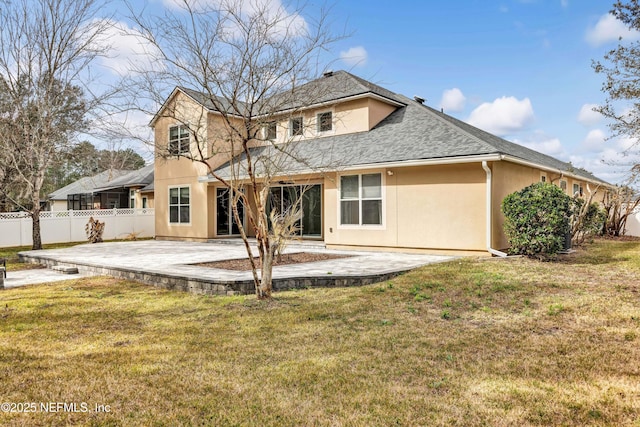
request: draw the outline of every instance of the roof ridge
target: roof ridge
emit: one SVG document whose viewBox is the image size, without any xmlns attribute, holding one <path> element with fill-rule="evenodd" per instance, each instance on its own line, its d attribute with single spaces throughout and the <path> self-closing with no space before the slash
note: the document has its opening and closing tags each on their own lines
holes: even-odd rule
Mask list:
<svg viewBox="0 0 640 427">
<path fill-rule="evenodd" d="M 457 126 L 446 118 L 442 117 L 446 113 L 439 112 L 431 107 L 424 105 L 420 104 L 419 106 L 424 107 L 425 111 L 450 128 L 458 130 L 482 145 L 490 147 L 497 151 L 501 151 L 496 147 L 488 142 L 469 132 L 465 129 L 459 126 Z M 457 121 L 461 121 L 452 117 L 453 116 L 446 115 L 448 117 L 452 118 Z"/>
</svg>

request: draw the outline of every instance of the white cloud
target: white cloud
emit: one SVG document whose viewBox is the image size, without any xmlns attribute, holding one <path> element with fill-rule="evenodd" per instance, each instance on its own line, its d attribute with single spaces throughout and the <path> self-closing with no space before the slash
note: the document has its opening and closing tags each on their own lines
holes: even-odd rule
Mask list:
<svg viewBox="0 0 640 427">
<path fill-rule="evenodd" d="M 125 22 L 109 22 L 109 26 L 107 31 L 97 43 L 108 48 L 108 52 L 107 57 L 100 59 L 101 65 L 112 73 L 121 76 L 129 74 L 136 70 L 145 70 L 157 65 L 154 64 L 157 57 L 157 49 L 144 39 L 141 33 L 131 28 Z"/>
<path fill-rule="evenodd" d="M 560 2 L 562 7 L 565 8 L 567 8 L 569 5 L 569 0 L 561 0 Z"/>
<path fill-rule="evenodd" d="M 632 31 L 623 23 L 617 19 L 613 15 L 608 13 L 602 16 L 595 25 L 594 27 L 588 29 L 585 38 L 590 45 L 596 47 L 607 43 L 616 41 L 621 37 L 628 40 L 636 40 L 640 38 L 640 34 L 636 30 Z"/>
<path fill-rule="evenodd" d="M 462 92 L 459 88 L 453 88 L 444 91 L 440 103 L 440 107 L 446 111 L 455 112 L 459 112 L 463 110 L 466 102 L 466 98 Z"/>
<path fill-rule="evenodd" d="M 602 115 L 598 112 L 593 109 L 599 106 L 596 104 L 584 104 L 581 108 L 577 118 L 578 122 L 585 126 L 593 126 L 599 123 L 602 119 Z"/>
<path fill-rule="evenodd" d="M 340 57 L 343 62 L 349 66 L 365 66 L 367 62 L 368 58 L 368 54 L 365 48 L 361 46 L 357 46 L 351 48 L 346 51 L 340 51 Z"/>
<path fill-rule="evenodd" d="M 592 152 L 598 152 L 602 151 L 605 147 L 606 135 L 603 131 L 599 129 L 595 129 L 590 131 L 585 139 L 582 143 L 582 147 L 586 150 Z"/>
<path fill-rule="evenodd" d="M 473 110 L 467 121 L 470 124 L 497 135 L 502 136 L 524 129 L 529 124 L 533 121 L 534 117 L 533 109 L 529 97 L 519 100 L 514 97 L 501 97 L 490 103 L 484 103 Z"/>
<path fill-rule="evenodd" d="M 241 0 L 237 1 L 217 0 L 161 0 L 166 7 L 175 11 L 181 11 L 185 12 L 189 9 L 194 12 L 196 19 L 206 18 L 207 13 L 225 15 L 224 11 L 232 11 L 223 20 L 223 24 L 231 34 L 241 34 L 244 30 L 239 29 L 239 24 L 236 20 L 252 17 L 260 17 L 270 27 L 267 31 L 267 35 L 279 39 L 288 36 L 297 36 L 306 33 L 308 29 L 306 20 L 297 13 L 289 13 L 281 0 Z M 239 16 L 233 16 L 239 11 Z"/>
<path fill-rule="evenodd" d="M 532 140 L 521 140 L 515 139 L 514 142 L 529 148 L 536 151 L 555 157 L 562 156 L 566 153 L 559 139 L 558 138 L 548 137 L 540 133 L 535 134 Z"/>
</svg>

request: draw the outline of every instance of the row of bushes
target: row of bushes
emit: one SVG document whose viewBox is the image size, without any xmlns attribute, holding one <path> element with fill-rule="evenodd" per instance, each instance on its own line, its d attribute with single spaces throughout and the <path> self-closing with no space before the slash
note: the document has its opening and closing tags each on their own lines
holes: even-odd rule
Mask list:
<svg viewBox="0 0 640 427">
<path fill-rule="evenodd" d="M 505 233 L 509 241 L 511 253 L 532 256 L 544 256 L 553 255 L 565 249 L 571 240 L 577 243 L 582 243 L 585 239 L 598 234 L 603 230 L 607 217 L 605 212 L 598 203 L 587 201 L 577 197 L 569 197 L 558 186 L 541 182 L 529 186 L 517 192 L 508 195 L 502 202 L 502 210 L 505 216 Z"/>
</svg>

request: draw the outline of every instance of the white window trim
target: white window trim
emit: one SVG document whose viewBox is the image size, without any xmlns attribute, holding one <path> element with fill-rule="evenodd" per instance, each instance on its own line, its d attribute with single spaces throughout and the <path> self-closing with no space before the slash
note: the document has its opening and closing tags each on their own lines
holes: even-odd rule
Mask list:
<svg viewBox="0 0 640 427">
<path fill-rule="evenodd" d="M 337 179 L 337 229 L 348 230 L 386 230 L 386 174 L 381 170 L 373 170 L 371 171 L 351 172 L 338 174 Z M 381 174 L 381 210 L 381 224 L 341 224 L 341 177 L 357 175 L 359 178 L 359 191 L 361 192 L 362 175 L 369 175 L 372 174 Z M 359 208 L 360 210 L 359 220 L 362 222 L 362 201 L 361 194 L 360 192 L 358 200 L 360 204 Z"/>
<path fill-rule="evenodd" d="M 193 217 L 192 200 L 193 194 L 192 189 L 190 184 L 183 185 L 173 185 L 168 187 L 168 191 L 167 193 L 168 197 L 167 202 L 167 224 L 170 226 L 191 226 L 191 221 Z M 189 222 L 170 222 L 170 212 L 171 202 L 170 196 L 171 189 L 176 188 L 189 188 Z M 179 209 L 178 211 L 178 218 L 179 216 Z"/>
<path fill-rule="evenodd" d="M 544 182 L 547 183 L 548 181 L 547 173 L 545 172 L 541 172 L 540 175 L 540 182 Z"/>
<path fill-rule="evenodd" d="M 129 208 L 131 208 L 135 209 L 136 207 L 136 190 L 132 189 L 130 189 L 129 192 L 129 204 L 130 204 Z"/>
<path fill-rule="evenodd" d="M 300 115 L 300 116 L 291 117 L 289 118 L 288 129 L 288 134 L 290 138 L 303 138 L 305 134 L 305 129 L 307 126 L 304 115 Z M 301 119 L 302 123 L 302 133 L 298 135 L 294 135 L 293 132 L 293 120 L 295 120 L 296 119 Z"/>
<path fill-rule="evenodd" d="M 178 153 L 169 155 L 177 157 L 183 154 L 187 153 L 191 153 L 191 143 L 192 145 L 191 130 L 189 124 L 179 123 L 169 124 L 167 130 L 167 151 L 170 152 L 171 133 L 171 129 L 175 127 L 184 127 L 187 129 L 188 137 L 187 135 L 188 140 L 187 151 L 180 151 L 181 145 L 180 137 L 178 140 Z"/>
<path fill-rule="evenodd" d="M 324 110 L 316 112 L 315 116 L 316 126 L 315 125 L 316 135 L 320 136 L 329 135 L 335 134 L 335 113 L 334 109 L 327 109 L 329 110 Z M 331 113 L 332 117 L 331 122 L 331 129 L 327 131 L 320 131 L 320 128 L 319 130 L 320 124 L 319 115 L 323 114 L 325 113 Z"/>
<path fill-rule="evenodd" d="M 559 183 L 559 187 L 564 193 L 568 192 L 569 188 L 567 180 L 560 180 Z M 564 183 L 565 187 L 566 188 L 562 189 L 562 183 Z"/>
<path fill-rule="evenodd" d="M 274 142 L 278 140 L 278 121 L 276 120 L 271 120 L 269 121 L 264 123 L 262 127 L 262 136 L 264 141 L 270 141 Z M 276 130 L 274 139 L 268 138 L 268 129 L 271 123 L 275 123 Z"/>
</svg>

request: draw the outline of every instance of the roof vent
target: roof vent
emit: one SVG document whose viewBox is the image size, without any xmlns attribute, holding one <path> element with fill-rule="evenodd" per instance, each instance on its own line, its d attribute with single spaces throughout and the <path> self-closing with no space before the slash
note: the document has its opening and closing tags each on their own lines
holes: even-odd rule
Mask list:
<svg viewBox="0 0 640 427">
<path fill-rule="evenodd" d="M 414 95 L 414 99 L 417 103 L 422 104 L 425 102 L 425 99 L 416 95 L 415 97 Z"/>
<path fill-rule="evenodd" d="M 328 70 L 323 73 L 324 78 L 325 77 L 328 77 L 333 76 L 334 73 L 333 70 Z"/>
</svg>

